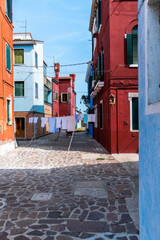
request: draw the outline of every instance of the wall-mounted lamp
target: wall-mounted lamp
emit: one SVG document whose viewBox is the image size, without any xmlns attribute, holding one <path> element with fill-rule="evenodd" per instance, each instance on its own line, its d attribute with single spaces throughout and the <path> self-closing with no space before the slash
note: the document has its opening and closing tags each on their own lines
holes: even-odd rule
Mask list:
<svg viewBox="0 0 160 240">
<path fill-rule="evenodd" d="M 115 96 L 112 94 L 110 94 L 109 97 L 109 104 L 111 105 L 112 109 L 114 108 L 115 104 Z"/>
</svg>

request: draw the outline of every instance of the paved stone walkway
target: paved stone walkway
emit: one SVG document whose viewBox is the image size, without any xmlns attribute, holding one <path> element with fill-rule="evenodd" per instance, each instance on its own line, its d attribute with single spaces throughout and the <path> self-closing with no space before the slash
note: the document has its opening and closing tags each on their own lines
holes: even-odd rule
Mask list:
<svg viewBox="0 0 160 240">
<path fill-rule="evenodd" d="M 138 240 L 137 230 L 126 206 L 126 199 L 132 197 L 132 187 L 130 175 L 121 164 L 117 161 L 102 148 L 100 144 L 83 133 L 76 133 L 74 137 L 70 152 L 67 154 L 70 137 L 66 138 L 66 136 L 62 133 L 58 141 L 55 141 L 56 136 L 50 135 L 34 141 L 29 147 L 29 142 L 20 142 L 20 147 L 13 152 L 0 158 L 0 198 L 2 198 L 0 202 L 0 240 L 72 240 L 81 239 L 104 240 L 108 239 L 121 240 Z M 51 193 L 48 200 L 33 201 L 32 197 L 36 193 Z"/>
</svg>

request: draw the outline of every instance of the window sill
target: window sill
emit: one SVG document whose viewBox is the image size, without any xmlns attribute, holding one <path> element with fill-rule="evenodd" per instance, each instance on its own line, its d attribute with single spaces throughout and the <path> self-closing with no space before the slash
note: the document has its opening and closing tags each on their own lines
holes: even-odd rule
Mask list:
<svg viewBox="0 0 160 240">
<path fill-rule="evenodd" d="M 130 64 L 129 67 L 132 68 L 138 68 L 138 64 Z"/>
<path fill-rule="evenodd" d="M 16 98 L 24 98 L 26 96 L 13 96 Z"/>
<path fill-rule="evenodd" d="M 10 72 L 8 73 L 12 74 L 12 71 L 6 68 L 7 72 Z"/>
<path fill-rule="evenodd" d="M 136 133 L 137 132 L 138 134 L 139 130 L 130 130 L 131 133 Z"/>
<path fill-rule="evenodd" d="M 14 124 L 10 123 L 7 123 L 7 126 L 12 126 Z"/>
<path fill-rule="evenodd" d="M 9 21 L 11 24 L 12 22 L 12 21 L 9 17 L 7 13 L 5 13 L 5 15 Z"/>
<path fill-rule="evenodd" d="M 25 64 L 23 63 L 15 64 L 14 62 L 14 66 L 20 66 L 18 65 L 23 66 L 21 65 L 25 66 Z"/>
</svg>

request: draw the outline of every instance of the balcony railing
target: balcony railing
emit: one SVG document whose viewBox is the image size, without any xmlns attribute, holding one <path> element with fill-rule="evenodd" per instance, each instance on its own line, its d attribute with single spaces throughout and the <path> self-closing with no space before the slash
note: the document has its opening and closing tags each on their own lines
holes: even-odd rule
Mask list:
<svg viewBox="0 0 160 240">
<path fill-rule="evenodd" d="M 92 80 L 92 84 L 91 95 L 90 93 L 91 98 L 94 98 L 103 87 L 104 85 L 104 77 L 101 75 L 97 75 L 96 80 Z"/>
</svg>

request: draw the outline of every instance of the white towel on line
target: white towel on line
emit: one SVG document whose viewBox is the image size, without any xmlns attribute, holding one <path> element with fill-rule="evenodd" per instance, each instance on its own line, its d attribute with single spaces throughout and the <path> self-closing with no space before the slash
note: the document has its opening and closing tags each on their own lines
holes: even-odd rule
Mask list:
<svg viewBox="0 0 160 240">
<path fill-rule="evenodd" d="M 67 118 L 68 122 L 67 127 L 67 131 L 70 132 L 75 131 L 76 124 L 75 120 L 75 116 L 68 116 Z"/>
<path fill-rule="evenodd" d="M 30 124 L 33 123 L 33 117 L 31 117 L 30 119 L 29 117 L 29 122 Z"/>
<path fill-rule="evenodd" d="M 68 125 L 68 121 L 67 117 L 62 117 L 62 129 L 65 130 L 67 129 Z"/>
<path fill-rule="evenodd" d="M 34 121 L 33 119 L 34 123 L 37 123 L 38 119 L 38 117 L 34 117 Z"/>
<path fill-rule="evenodd" d="M 41 127 L 45 127 L 46 123 L 48 122 L 48 118 L 44 117 L 42 117 L 41 120 Z"/>
<path fill-rule="evenodd" d="M 62 117 L 57 117 L 56 120 L 56 128 L 61 128 Z"/>
</svg>

